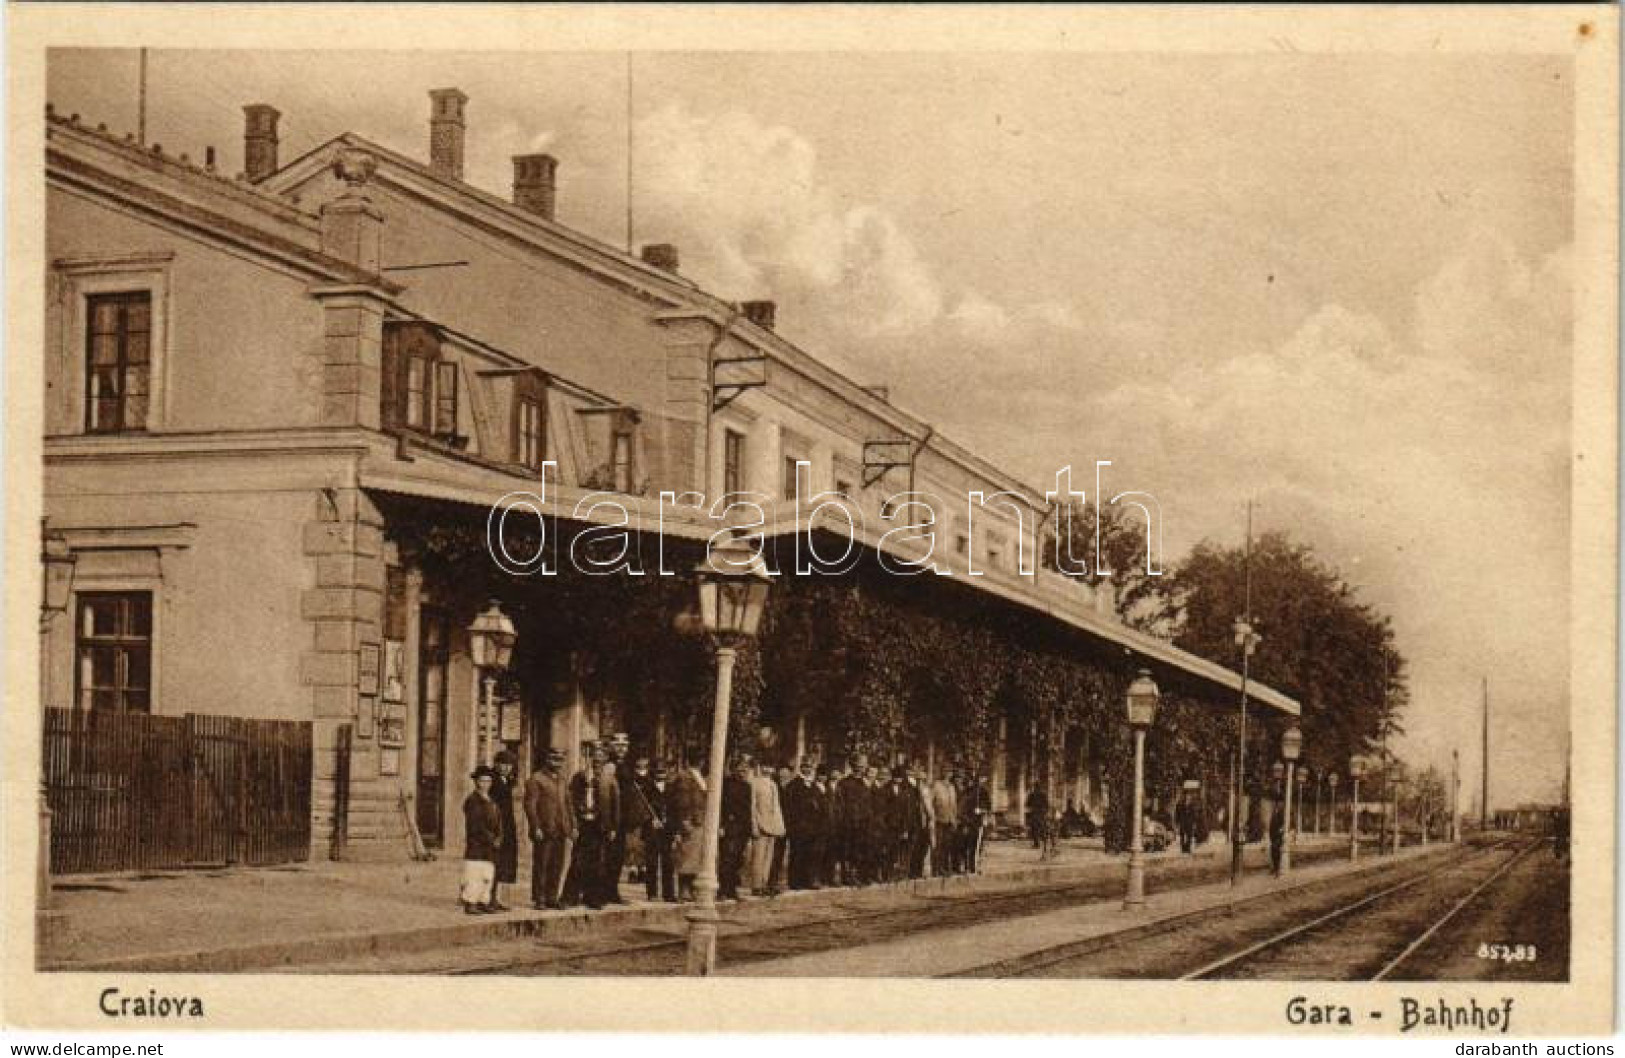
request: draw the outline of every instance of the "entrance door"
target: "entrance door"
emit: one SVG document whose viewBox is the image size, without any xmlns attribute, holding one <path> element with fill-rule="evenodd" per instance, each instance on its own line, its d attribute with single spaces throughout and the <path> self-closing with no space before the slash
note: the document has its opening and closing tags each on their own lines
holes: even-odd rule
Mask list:
<svg viewBox="0 0 1625 1058">
<path fill-rule="evenodd" d="M 417 826 L 426 845 L 438 847 L 443 844 L 444 831 L 446 707 L 446 683 L 449 627 L 447 617 L 443 612 L 425 607 L 420 611 L 419 692 L 417 794 Z"/>
</svg>

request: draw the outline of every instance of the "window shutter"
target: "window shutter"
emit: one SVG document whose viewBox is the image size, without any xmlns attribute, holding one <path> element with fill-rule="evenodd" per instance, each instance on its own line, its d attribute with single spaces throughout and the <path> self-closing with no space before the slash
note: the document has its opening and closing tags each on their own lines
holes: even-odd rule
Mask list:
<svg viewBox="0 0 1625 1058">
<path fill-rule="evenodd" d="M 403 400 L 401 374 L 403 367 L 401 351 L 400 327 L 387 323 L 383 330 L 381 394 L 381 421 L 384 429 L 398 428 L 404 420 L 402 404 Z"/>
<path fill-rule="evenodd" d="M 452 437 L 458 434 L 458 364 L 453 361 L 439 361 L 435 365 L 434 408 L 433 432 L 438 436 Z"/>
</svg>

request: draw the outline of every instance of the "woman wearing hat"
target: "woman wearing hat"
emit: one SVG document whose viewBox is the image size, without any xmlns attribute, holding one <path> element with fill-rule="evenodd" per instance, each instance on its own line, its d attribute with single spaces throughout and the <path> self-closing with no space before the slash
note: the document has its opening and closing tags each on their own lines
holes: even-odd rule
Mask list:
<svg viewBox="0 0 1625 1058">
<path fill-rule="evenodd" d="M 502 824 L 499 811 L 490 794 L 497 774 L 489 765 L 479 765 L 472 774 L 474 789 L 464 801 L 466 843 L 460 895 L 464 911 L 469 914 L 490 914 L 497 855 L 502 843 Z"/>
<path fill-rule="evenodd" d="M 494 761 L 495 771 L 490 796 L 498 811 L 501 824 L 501 843 L 497 850 L 493 883 L 489 909 L 494 912 L 501 912 L 509 909 L 500 903 L 500 885 L 517 883 L 518 849 L 514 793 L 517 783 L 515 754 L 505 749 L 495 754 Z"/>
</svg>

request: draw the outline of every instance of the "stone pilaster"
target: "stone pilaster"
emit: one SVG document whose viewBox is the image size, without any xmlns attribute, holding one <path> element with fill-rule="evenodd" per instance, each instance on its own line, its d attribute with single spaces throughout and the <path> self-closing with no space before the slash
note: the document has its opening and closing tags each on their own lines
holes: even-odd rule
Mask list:
<svg viewBox="0 0 1625 1058">
<path fill-rule="evenodd" d="M 325 490 L 315 496 L 312 518 L 303 529 L 303 550 L 314 578 L 301 597 L 301 615 L 310 631 L 308 648 L 300 658 L 301 683 L 308 689 L 314 726 L 313 856 L 326 857 L 333 836 L 337 789 L 339 730 L 344 723 L 353 726 L 350 763 L 349 856 L 362 859 L 373 853 L 404 857 L 407 849 L 394 781 L 380 781 L 376 695 L 371 696 L 372 725 L 363 733 L 360 660 L 363 647 L 376 646 L 382 653 L 385 570 L 382 515 L 364 492 L 356 489 Z"/>
</svg>

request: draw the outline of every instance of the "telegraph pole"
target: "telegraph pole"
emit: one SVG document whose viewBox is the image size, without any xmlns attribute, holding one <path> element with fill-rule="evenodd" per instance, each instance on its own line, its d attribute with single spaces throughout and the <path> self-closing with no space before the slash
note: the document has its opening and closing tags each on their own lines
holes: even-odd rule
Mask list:
<svg viewBox="0 0 1625 1058">
<path fill-rule="evenodd" d="M 1490 709 L 1487 685 L 1487 675 L 1482 680 L 1482 763 L 1480 821 L 1481 830 L 1486 829 L 1489 815 L 1489 797 Z"/>
<path fill-rule="evenodd" d="M 1250 657 L 1257 640 L 1251 626 L 1251 556 L 1253 501 L 1249 500 L 1247 506 L 1246 537 L 1244 556 L 1244 614 L 1237 622 L 1236 637 L 1242 653 L 1242 676 L 1240 692 L 1240 724 L 1234 776 L 1232 783 L 1231 842 L 1231 885 L 1238 885 L 1242 873 L 1244 853 L 1244 834 L 1241 823 L 1242 810 L 1246 800 L 1245 781 L 1248 687 L 1250 672 Z"/>
<path fill-rule="evenodd" d="M 1459 771 L 1459 750 L 1452 749 L 1452 763 L 1450 805 L 1451 817 L 1449 839 L 1452 843 L 1460 843 L 1460 822 L 1459 799 L 1460 786 Z"/>
<path fill-rule="evenodd" d="M 146 139 L 147 93 L 148 69 L 148 50 L 144 47 L 139 49 L 138 104 L 138 122 L 137 141 L 139 145 L 145 146 Z"/>
</svg>

